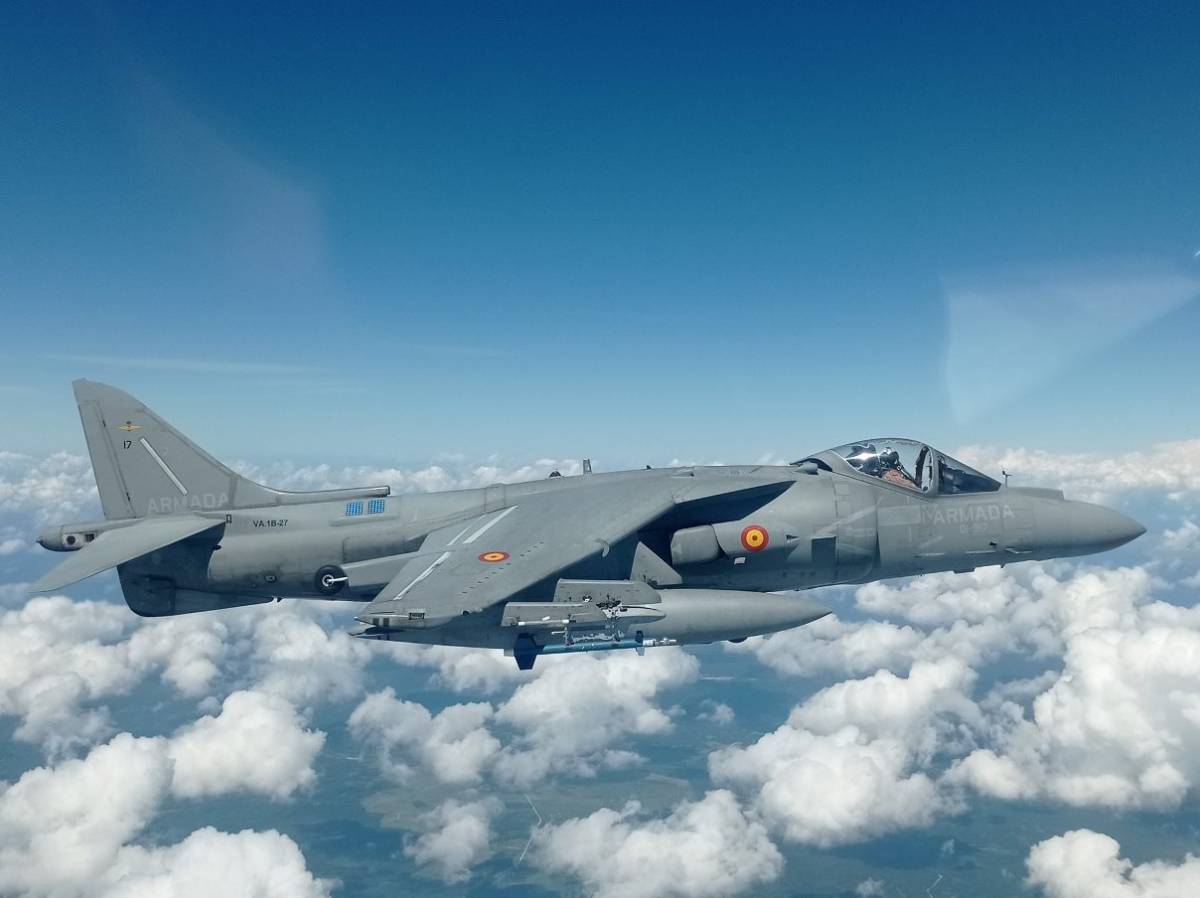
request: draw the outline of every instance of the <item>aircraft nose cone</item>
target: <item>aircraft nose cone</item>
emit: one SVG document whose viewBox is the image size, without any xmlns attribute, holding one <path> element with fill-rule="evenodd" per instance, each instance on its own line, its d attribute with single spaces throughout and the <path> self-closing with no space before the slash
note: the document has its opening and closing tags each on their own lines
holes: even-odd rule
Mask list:
<svg viewBox="0 0 1200 898">
<path fill-rule="evenodd" d="M 1104 551 L 1116 548 L 1129 542 L 1145 533 L 1145 528 L 1135 520 L 1117 511 L 1101 506 L 1082 503 L 1076 503 L 1071 516 L 1075 543 L 1078 548 L 1087 553 Z"/>
</svg>

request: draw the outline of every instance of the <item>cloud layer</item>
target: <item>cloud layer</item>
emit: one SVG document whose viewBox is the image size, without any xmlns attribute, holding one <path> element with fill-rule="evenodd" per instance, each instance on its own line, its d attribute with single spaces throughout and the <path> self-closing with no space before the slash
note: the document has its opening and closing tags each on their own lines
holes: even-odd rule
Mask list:
<svg viewBox="0 0 1200 898">
<path fill-rule="evenodd" d="M 296 602 L 165 620 L 139 620 L 120 605 L 55 596 L 26 601 L 19 586 L 5 585 L 0 616 L 0 714 L 15 719 L 14 737 L 41 750 L 47 766 L 21 772 L 0 796 L 0 891 L 33 895 L 188 893 L 194 884 L 226 894 L 327 894 L 333 885 L 314 874 L 294 838 L 275 831 L 226 833 L 204 825 L 170 845 L 146 838 L 158 813 L 238 794 L 274 803 L 312 794 L 328 734 L 311 723 L 317 713 L 345 721 L 344 737 L 361 746 L 378 788 L 418 789 L 432 801 L 393 838 L 392 857 L 431 880 L 456 886 L 499 863 L 500 830 L 513 839 L 505 801 L 523 802 L 522 791 L 659 773 L 645 762 L 656 744 L 683 726 L 709 740 L 696 754 L 709 772 L 690 796 L 656 811 L 611 798 L 537 825 L 524 864 L 551 880 L 601 896 L 733 894 L 782 876 L 784 844 L 826 848 L 929 827 L 987 798 L 1166 813 L 1184 804 L 1199 782 L 1200 614 L 1172 602 L 1194 594 L 1200 561 L 1200 526 L 1187 514 L 1200 474 L 1179 466 L 1178 447 L 1159 447 L 1097 465 L 1095 459 L 1032 454 L 1022 462 L 1075 491 L 1153 495 L 1174 516 L 1141 563 L 1113 569 L 1103 561 L 1012 565 L 841 590 L 838 616 L 725 650 L 739 677 L 780 677 L 789 704 L 757 733 L 745 729 L 757 715 L 734 693 L 704 693 L 698 655 L 679 649 L 548 659 L 524 674 L 499 652 L 359 642 L 344 635 L 345 606 Z M 42 518 L 79 519 L 97 513 L 87 464 L 66 455 L 37 459 L 0 454 L 0 558 L 19 565 Z M 1053 897 L 1089 881 L 1095 894 L 1150 896 L 1191 880 L 1193 860 L 1131 865 L 1109 837 L 1085 830 L 1044 841 L 1029 852 L 1029 881 Z M 473 485 L 501 477 L 540 476 L 552 461 L 504 470 L 454 461 L 411 471 L 321 467 L 254 470 L 262 479 L 295 489 L 386 481 L 403 490 Z M 185 721 L 164 735 L 136 736 L 124 720 L 134 690 L 149 690 Z M 844 890 L 876 894 L 883 880 L 861 876 Z M 206 855 L 219 858 L 224 870 L 196 870 Z"/>
</svg>

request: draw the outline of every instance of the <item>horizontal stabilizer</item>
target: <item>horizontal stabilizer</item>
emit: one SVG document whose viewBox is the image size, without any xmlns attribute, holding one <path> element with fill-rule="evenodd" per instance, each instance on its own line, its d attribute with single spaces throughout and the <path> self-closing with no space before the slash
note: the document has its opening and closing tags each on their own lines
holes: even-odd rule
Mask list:
<svg viewBox="0 0 1200 898">
<path fill-rule="evenodd" d="M 194 535 L 224 525 L 223 519 L 188 516 L 143 519 L 135 524 L 101 532 L 93 542 L 74 552 L 62 563 L 45 575 L 31 587 L 31 592 L 44 592 L 61 588 Z"/>
</svg>

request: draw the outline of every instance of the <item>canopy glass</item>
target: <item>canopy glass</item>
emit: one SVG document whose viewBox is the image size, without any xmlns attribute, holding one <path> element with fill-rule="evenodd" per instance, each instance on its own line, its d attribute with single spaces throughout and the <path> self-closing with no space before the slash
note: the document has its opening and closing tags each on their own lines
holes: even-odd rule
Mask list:
<svg viewBox="0 0 1200 898">
<path fill-rule="evenodd" d="M 896 486 L 922 493 L 957 494 L 995 491 L 1001 487 L 999 482 L 923 443 L 903 438 L 876 438 L 849 443 L 830 450 L 858 472 Z"/>
</svg>

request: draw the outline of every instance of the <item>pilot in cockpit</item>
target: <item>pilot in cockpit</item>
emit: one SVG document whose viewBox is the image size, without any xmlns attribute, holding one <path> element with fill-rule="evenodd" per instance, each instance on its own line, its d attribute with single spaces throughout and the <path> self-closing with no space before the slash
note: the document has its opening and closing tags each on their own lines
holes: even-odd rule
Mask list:
<svg viewBox="0 0 1200 898">
<path fill-rule="evenodd" d="M 917 491 L 918 487 L 914 479 L 904 468 L 897 450 L 890 446 L 886 446 L 878 455 L 879 468 L 881 472 L 877 475 L 884 481 Z"/>
<path fill-rule="evenodd" d="M 878 477 L 880 473 L 879 457 L 875 445 L 869 444 L 853 444 L 845 456 L 847 462 L 853 467 L 865 474 Z"/>
<path fill-rule="evenodd" d="M 874 443 L 852 444 L 846 457 L 848 463 L 863 473 L 880 479 L 892 484 L 915 490 L 919 489 L 914 479 L 905 469 L 901 461 L 899 453 L 893 446 L 885 446 L 880 452 Z"/>
</svg>

